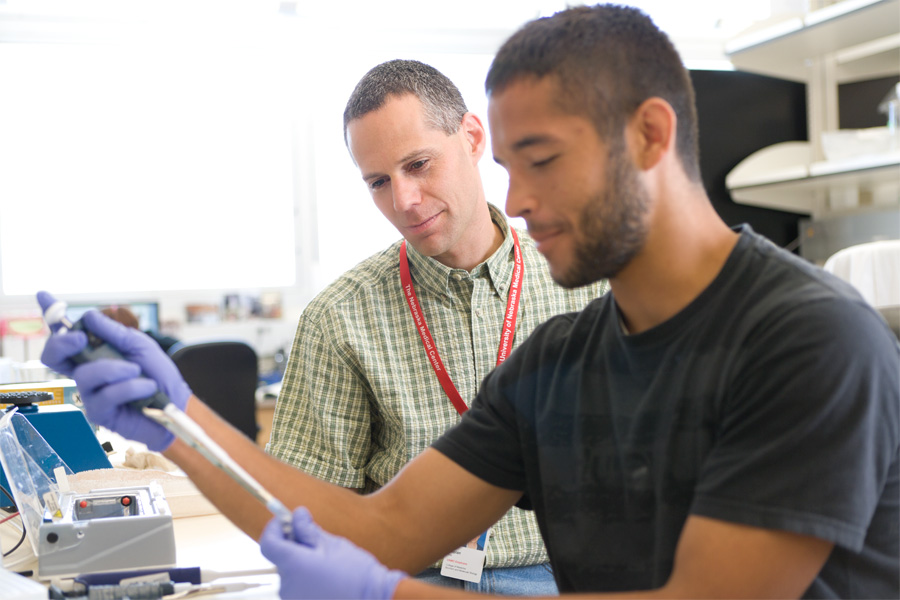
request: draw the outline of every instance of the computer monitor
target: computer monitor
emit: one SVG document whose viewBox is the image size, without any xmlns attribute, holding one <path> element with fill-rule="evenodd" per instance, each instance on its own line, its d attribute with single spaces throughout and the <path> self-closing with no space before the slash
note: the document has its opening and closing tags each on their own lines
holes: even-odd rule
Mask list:
<svg viewBox="0 0 900 600">
<path fill-rule="evenodd" d="M 126 307 L 132 311 L 138 319 L 140 331 L 148 331 L 159 332 L 159 307 L 158 302 L 142 301 L 117 303 L 77 303 L 68 305 L 67 316 L 73 321 L 77 320 L 87 311 L 92 309 L 101 310 L 105 308 L 116 307 Z"/>
</svg>

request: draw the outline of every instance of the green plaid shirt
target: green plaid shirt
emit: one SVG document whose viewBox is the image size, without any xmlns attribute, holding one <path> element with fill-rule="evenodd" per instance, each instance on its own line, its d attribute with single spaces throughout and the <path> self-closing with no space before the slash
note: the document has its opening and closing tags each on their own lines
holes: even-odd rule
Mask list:
<svg viewBox="0 0 900 600">
<path fill-rule="evenodd" d="M 276 410 L 267 452 L 317 477 L 344 487 L 373 491 L 387 482 L 409 461 L 461 418 L 443 391 L 426 355 L 400 287 L 399 242 L 362 262 L 327 287 L 305 309 L 300 318 Z M 462 398 L 468 403 L 473 399 L 483 378 L 495 367 L 503 319 L 513 267 L 513 244 L 508 225 L 499 210 L 491 206 L 492 217 L 507 237 L 493 256 L 470 272 L 450 268 L 421 255 L 408 245 L 411 276 L 427 323 L 444 364 Z M 545 261 L 526 232 L 518 231 L 524 264 L 523 293 L 520 302 L 514 345 L 518 346 L 537 325 L 558 313 L 578 310 L 609 289 L 606 282 L 567 292 L 552 281 Z M 493 528 L 485 567 L 512 567 L 546 563 L 547 557 L 533 513 L 514 508 Z"/>
</svg>

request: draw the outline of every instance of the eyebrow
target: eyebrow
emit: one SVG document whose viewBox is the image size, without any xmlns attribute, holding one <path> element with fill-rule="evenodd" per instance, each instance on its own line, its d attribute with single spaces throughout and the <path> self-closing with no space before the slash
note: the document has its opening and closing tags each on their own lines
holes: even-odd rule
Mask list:
<svg viewBox="0 0 900 600">
<path fill-rule="evenodd" d="M 512 147 L 514 151 L 518 151 L 528 147 L 553 141 L 550 135 L 542 134 L 544 135 L 536 135 L 528 136 L 516 142 Z"/>
<path fill-rule="evenodd" d="M 526 136 L 512 145 L 512 151 L 517 152 L 529 147 L 552 142 L 556 140 L 549 135 L 545 134 L 536 134 L 534 135 Z M 495 156 L 493 156 L 493 160 L 498 164 L 503 165 L 503 162 Z"/>
</svg>

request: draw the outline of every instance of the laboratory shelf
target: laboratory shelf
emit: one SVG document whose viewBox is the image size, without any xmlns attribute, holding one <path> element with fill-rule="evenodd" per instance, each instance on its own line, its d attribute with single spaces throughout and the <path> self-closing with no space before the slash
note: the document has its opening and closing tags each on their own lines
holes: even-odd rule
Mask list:
<svg viewBox="0 0 900 600">
<path fill-rule="evenodd" d="M 900 64 L 900 35 L 897 30 L 900 23 L 900 0 L 844 0 L 835 4 L 795 17 L 777 22 L 760 29 L 747 32 L 732 39 L 725 44 L 725 52 L 736 69 L 796 81 L 807 82 L 811 79 L 810 60 L 833 54 L 836 64 L 836 77 L 838 83 L 891 75 L 896 73 Z"/>
<path fill-rule="evenodd" d="M 852 158 L 827 161 L 821 139 L 838 128 L 838 84 L 900 74 L 900 0 L 843 0 L 820 9 L 748 30 L 727 42 L 724 50 L 736 69 L 806 83 L 809 142 L 786 142 L 761 149 L 745 159 L 725 178 L 734 202 L 810 215 L 814 218 L 900 206 L 900 155 L 897 151 L 860 153 Z"/>
<path fill-rule="evenodd" d="M 756 153 L 743 161 L 725 178 L 733 200 L 738 203 L 818 216 L 836 212 L 853 212 L 875 208 L 900 207 L 900 152 L 863 156 L 837 161 L 785 164 L 780 168 L 756 168 L 772 161 Z M 763 150 L 775 155 L 788 156 L 787 152 L 778 153 L 774 146 Z M 804 142 L 793 142 L 789 144 L 809 144 Z"/>
</svg>

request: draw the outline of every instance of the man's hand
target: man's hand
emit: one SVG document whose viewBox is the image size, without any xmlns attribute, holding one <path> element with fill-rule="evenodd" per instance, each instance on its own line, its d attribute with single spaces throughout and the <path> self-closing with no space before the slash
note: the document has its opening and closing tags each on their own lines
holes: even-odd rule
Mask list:
<svg viewBox="0 0 900 600">
<path fill-rule="evenodd" d="M 177 368 L 156 342 L 140 331 L 126 327 L 95 311 L 88 311 L 82 318 L 87 329 L 119 351 L 125 360 L 103 359 L 77 365 L 70 359 L 87 347 L 87 336 L 79 331 L 50 335 L 40 359 L 48 367 L 75 380 L 89 420 L 114 431 L 127 438 L 143 442 L 152 450 L 162 451 L 169 447 L 175 437 L 162 427 L 146 418 L 128 403 L 150 397 L 160 388 L 174 404 L 184 410 L 191 392 Z M 38 292 L 38 301 L 44 310 L 56 300 L 47 292 Z"/>
<path fill-rule="evenodd" d="M 293 540 L 285 539 L 281 524 L 277 519 L 271 520 L 266 527 L 260 540 L 261 553 L 277 566 L 281 579 L 280 596 L 284 599 L 309 598 L 313 599 L 336 598 L 381 599 L 391 598 L 399 582 L 408 576 L 400 571 L 393 571 L 382 565 L 370 554 L 345 539 L 326 532 L 317 526 L 306 508 L 300 507 L 293 512 Z"/>
</svg>

